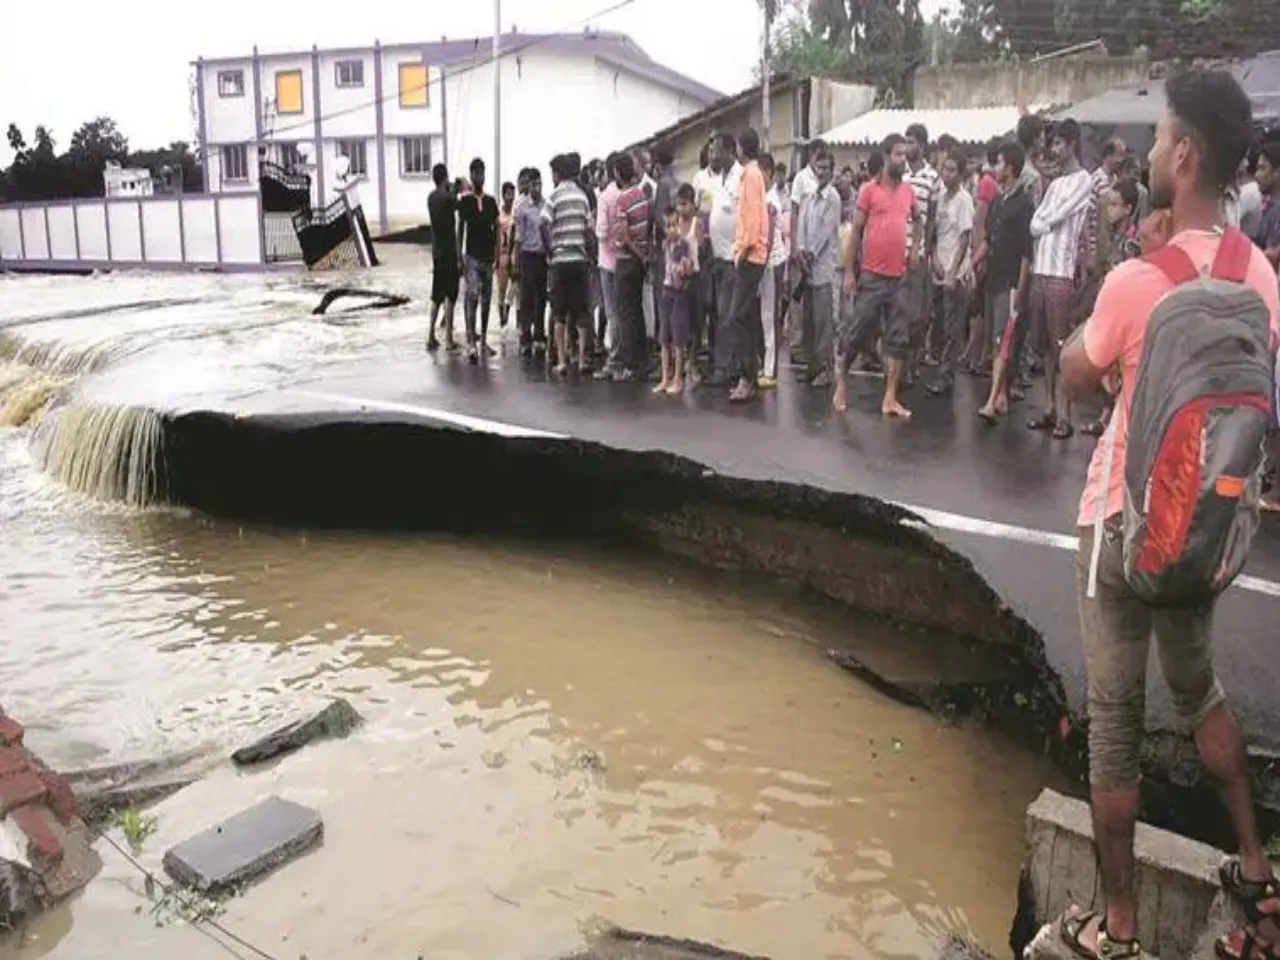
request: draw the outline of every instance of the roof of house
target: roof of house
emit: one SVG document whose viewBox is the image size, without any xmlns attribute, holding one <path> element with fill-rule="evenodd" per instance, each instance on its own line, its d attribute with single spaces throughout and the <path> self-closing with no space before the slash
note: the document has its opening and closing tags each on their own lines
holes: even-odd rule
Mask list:
<svg viewBox="0 0 1280 960">
<path fill-rule="evenodd" d="M 680 136 L 691 130 L 698 130 L 727 113 L 744 106 L 749 106 L 762 96 L 762 84 L 758 83 L 737 93 L 716 97 L 699 111 L 686 115 L 670 125 L 655 132 L 633 146 L 635 147 L 667 141 Z M 771 91 L 775 93 L 789 89 L 801 79 L 781 72 L 771 76 Z"/>
<path fill-rule="evenodd" d="M 924 124 L 932 139 L 946 133 L 963 143 L 982 143 L 1013 130 L 1024 112 L 1015 106 L 948 109 L 876 109 L 836 126 L 820 136 L 829 145 L 844 146 L 862 144 L 879 144 L 891 133 L 903 134 L 910 124 Z M 1026 112 L 1039 113 L 1046 109 L 1048 105 L 1032 105 Z"/>
<path fill-rule="evenodd" d="M 710 103 L 721 97 L 721 93 L 654 60 L 625 33 L 588 29 L 578 33 L 525 33 L 513 30 L 501 35 L 500 54 L 509 56 L 533 47 L 550 52 L 570 55 L 593 56 L 606 63 L 682 93 L 700 103 Z M 390 53 L 419 52 L 427 63 L 441 65 L 450 65 L 491 56 L 492 36 L 410 43 L 404 43 L 321 50 L 326 54 L 362 54 L 371 52 L 375 47 Z M 313 50 L 291 50 L 258 54 L 263 61 L 309 57 Z M 242 64 L 250 57 L 202 58 L 194 63 L 212 66 Z"/>
</svg>

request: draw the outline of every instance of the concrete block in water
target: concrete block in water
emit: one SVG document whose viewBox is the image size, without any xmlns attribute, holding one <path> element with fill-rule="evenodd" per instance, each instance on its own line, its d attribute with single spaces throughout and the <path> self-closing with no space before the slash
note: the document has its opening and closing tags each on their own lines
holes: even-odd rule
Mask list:
<svg viewBox="0 0 1280 960">
<path fill-rule="evenodd" d="M 1239 921 L 1229 907 L 1219 901 L 1217 868 L 1225 854 L 1215 848 L 1139 822 L 1136 829 L 1137 886 L 1140 939 L 1148 953 L 1169 960 L 1213 955 L 1211 929 L 1223 932 Z M 1088 804 L 1045 789 L 1028 809 L 1026 822 L 1029 877 L 1036 923 L 1043 927 L 1027 953 L 1035 959 L 1074 956 L 1058 935 L 1057 921 L 1072 904 L 1083 909 L 1101 908 L 1101 888 L 1097 873 Z M 1208 953 L 1202 952 L 1207 937 Z"/>
<path fill-rule="evenodd" d="M 232 762 L 242 766 L 256 764 L 298 749 L 316 740 L 345 736 L 362 721 L 360 715 L 346 700 L 336 699 L 310 716 L 297 719 L 249 745 L 232 753 Z"/>
<path fill-rule="evenodd" d="M 305 852 L 322 839 L 323 824 L 318 811 L 278 797 L 269 797 L 258 804 L 168 850 L 163 859 L 164 870 L 178 883 L 202 893 L 218 894 L 254 880 Z"/>
</svg>

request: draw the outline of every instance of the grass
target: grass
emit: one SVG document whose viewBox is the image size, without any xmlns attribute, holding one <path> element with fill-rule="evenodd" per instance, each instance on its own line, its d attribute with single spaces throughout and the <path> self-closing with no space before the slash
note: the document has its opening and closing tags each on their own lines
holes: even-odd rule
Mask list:
<svg viewBox="0 0 1280 960">
<path fill-rule="evenodd" d="M 120 829 L 134 854 L 138 854 L 147 840 L 157 829 L 158 823 L 156 816 L 142 814 L 136 808 L 130 807 L 120 812 L 117 816 L 116 824 Z"/>
</svg>

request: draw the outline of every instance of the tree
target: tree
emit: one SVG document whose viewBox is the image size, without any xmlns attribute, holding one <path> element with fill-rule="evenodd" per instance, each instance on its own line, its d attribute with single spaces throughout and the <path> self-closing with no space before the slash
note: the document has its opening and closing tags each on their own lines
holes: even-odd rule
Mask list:
<svg viewBox="0 0 1280 960">
<path fill-rule="evenodd" d="M 771 46 L 771 61 L 777 69 L 804 75 L 829 75 L 874 85 L 881 95 L 906 96 L 914 69 L 922 63 L 924 23 L 916 0 L 788 0 L 779 5 Z"/>
<path fill-rule="evenodd" d="M 1274 15 L 1274 0 L 1133 0 L 1123 3 L 1118 0 L 992 0 L 993 12 L 1011 49 L 1024 57 L 1097 40 L 1112 54 L 1127 54 L 1141 47 L 1157 59 L 1188 58 L 1244 57 L 1280 46 L 1280 22 Z"/>
<path fill-rule="evenodd" d="M 202 189 L 203 179 L 198 160 L 187 142 L 175 141 L 163 148 L 130 152 L 127 139 L 110 117 L 98 117 L 75 130 L 66 153 L 58 155 L 52 133 L 46 127 L 36 126 L 30 147 L 17 124 L 9 124 L 6 139 L 15 156 L 8 170 L 0 170 L 0 195 L 13 200 L 37 201 L 68 197 L 96 197 L 104 194 L 103 170 L 108 162 L 149 170 L 160 191 L 196 192 Z"/>
</svg>

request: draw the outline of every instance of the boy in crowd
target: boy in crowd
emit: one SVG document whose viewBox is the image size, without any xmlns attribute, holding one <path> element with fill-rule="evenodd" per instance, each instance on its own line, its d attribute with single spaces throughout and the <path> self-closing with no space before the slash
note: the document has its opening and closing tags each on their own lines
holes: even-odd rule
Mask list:
<svg viewBox="0 0 1280 960">
<path fill-rule="evenodd" d="M 471 191 L 460 200 L 458 206 L 458 248 L 462 256 L 460 267 L 466 279 L 464 307 L 468 361 L 476 365 L 481 358 L 491 356 L 494 351 L 486 344 L 493 289 L 493 276 L 497 252 L 499 209 L 496 199 L 483 191 L 486 173 L 484 161 L 477 157 L 471 163 L 469 168 Z"/>
<path fill-rule="evenodd" d="M 1029 321 L 1022 307 L 1029 285 L 1033 250 L 1030 228 L 1035 208 L 1030 186 L 1023 174 L 1028 160 L 1023 146 L 1016 142 L 1006 142 L 999 147 L 994 174 L 1001 188 L 989 211 L 986 234 L 984 326 L 992 332 L 992 382 L 987 402 L 977 414 L 993 424 L 1008 410 L 1009 394 L 1019 370 L 1018 354 L 1023 338 L 1016 332 Z"/>
<path fill-rule="evenodd" d="M 458 248 L 455 235 L 456 225 L 457 199 L 450 187 L 447 169 L 442 162 L 433 167 L 432 176 L 435 187 L 428 199 L 428 212 L 432 230 L 432 276 L 431 311 L 426 346 L 429 351 L 438 351 L 440 344 L 436 337 L 436 320 L 443 318 L 446 350 L 453 351 L 456 347 L 453 334 L 453 312 L 459 292 L 460 278 Z"/>
<path fill-rule="evenodd" d="M 829 383 L 833 353 L 836 293 L 834 288 L 839 270 L 839 231 L 842 209 L 841 199 L 833 181 L 834 169 L 833 158 L 824 147 L 815 151 L 810 165 L 815 175 L 814 188 L 807 191 L 800 207 L 794 242 L 796 267 L 803 274 L 805 286 L 803 302 L 808 314 L 808 379 L 811 386 L 824 387 Z"/>
<path fill-rule="evenodd" d="M 943 186 L 935 205 L 935 240 L 931 266 L 934 288 L 940 291 L 942 347 L 939 358 L 938 380 L 929 385 L 928 392 L 935 396 L 949 395 L 954 385 L 954 370 L 964 348 L 973 275 L 970 257 L 975 215 L 973 198 L 962 185 L 967 175 L 967 167 L 963 154 L 953 147 L 942 160 L 941 182 Z"/>
</svg>

